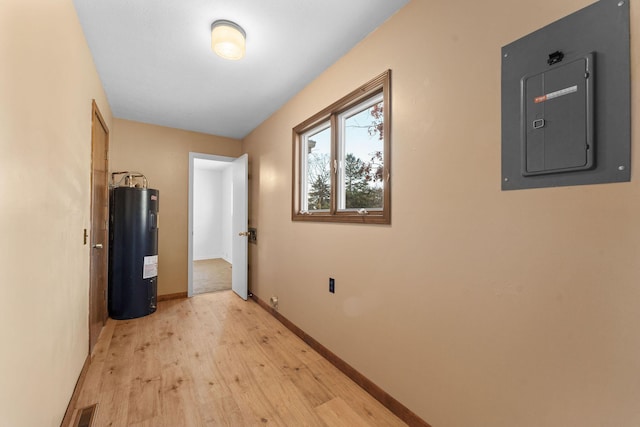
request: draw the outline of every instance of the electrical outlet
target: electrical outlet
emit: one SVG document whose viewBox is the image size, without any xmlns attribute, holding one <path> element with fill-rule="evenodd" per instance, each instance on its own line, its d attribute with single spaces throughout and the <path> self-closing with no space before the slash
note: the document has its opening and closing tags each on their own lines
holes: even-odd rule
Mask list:
<svg viewBox="0 0 640 427">
<path fill-rule="evenodd" d="M 335 293 L 335 279 L 333 278 L 329 278 L 329 292 L 331 293 Z"/>
</svg>

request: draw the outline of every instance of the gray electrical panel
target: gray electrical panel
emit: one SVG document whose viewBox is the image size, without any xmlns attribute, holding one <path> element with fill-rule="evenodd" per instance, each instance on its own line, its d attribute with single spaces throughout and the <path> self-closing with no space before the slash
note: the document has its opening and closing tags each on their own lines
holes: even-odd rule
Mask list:
<svg viewBox="0 0 640 427">
<path fill-rule="evenodd" d="M 629 48 L 629 11 L 628 0 L 602 0 L 502 48 L 502 190 L 630 181 L 630 71 Z"/>
<path fill-rule="evenodd" d="M 593 73 L 593 54 L 584 57 L 522 79 L 522 104 L 521 127 L 523 147 L 522 174 L 526 176 L 592 169 L 593 165 Z"/>
</svg>

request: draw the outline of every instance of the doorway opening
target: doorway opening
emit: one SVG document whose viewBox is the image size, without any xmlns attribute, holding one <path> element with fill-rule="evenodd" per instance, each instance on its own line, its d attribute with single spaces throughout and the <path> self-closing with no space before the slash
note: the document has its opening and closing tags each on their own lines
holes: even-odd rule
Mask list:
<svg viewBox="0 0 640 427">
<path fill-rule="evenodd" d="M 193 295 L 231 289 L 231 250 L 232 188 L 231 163 L 222 161 L 198 158 L 194 160 L 193 187 Z"/>
<path fill-rule="evenodd" d="M 188 296 L 232 289 L 245 300 L 247 292 L 247 258 L 246 238 L 241 238 L 247 228 L 247 159 L 246 155 L 236 158 L 196 153 L 189 153 L 189 215 Z"/>
</svg>

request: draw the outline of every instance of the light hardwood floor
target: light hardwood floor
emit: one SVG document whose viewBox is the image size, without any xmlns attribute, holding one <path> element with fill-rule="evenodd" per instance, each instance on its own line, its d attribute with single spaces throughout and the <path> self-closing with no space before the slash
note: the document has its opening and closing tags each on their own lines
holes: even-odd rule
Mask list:
<svg viewBox="0 0 640 427">
<path fill-rule="evenodd" d="M 95 427 L 109 426 L 162 427 L 201 426 L 401 426 L 405 424 L 292 333 L 254 302 L 242 300 L 229 290 L 185 299 L 160 302 L 156 313 L 139 319 L 120 321 L 109 319 L 99 339 L 76 408 L 98 403 Z"/>
<path fill-rule="evenodd" d="M 198 260 L 193 262 L 193 290 L 194 294 L 199 294 L 224 290 L 228 290 L 232 288 L 232 268 L 231 264 L 223 259 L 218 258 L 214 259 Z"/>
</svg>

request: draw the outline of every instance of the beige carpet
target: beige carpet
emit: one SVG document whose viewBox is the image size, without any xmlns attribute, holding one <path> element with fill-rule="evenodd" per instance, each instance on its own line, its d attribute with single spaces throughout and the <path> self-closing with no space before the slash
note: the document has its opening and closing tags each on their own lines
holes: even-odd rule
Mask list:
<svg viewBox="0 0 640 427">
<path fill-rule="evenodd" d="M 232 265 L 223 259 L 209 259 L 207 260 L 199 260 L 193 262 L 193 293 L 198 294 L 231 289 Z"/>
</svg>

